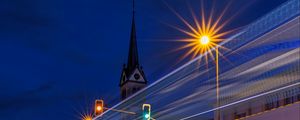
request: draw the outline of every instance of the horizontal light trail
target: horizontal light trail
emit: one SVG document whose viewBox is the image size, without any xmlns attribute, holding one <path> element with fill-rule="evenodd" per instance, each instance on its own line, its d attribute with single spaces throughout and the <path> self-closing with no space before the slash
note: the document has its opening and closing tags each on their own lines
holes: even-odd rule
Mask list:
<svg viewBox="0 0 300 120">
<path fill-rule="evenodd" d="M 300 82 L 299 82 L 286 86 L 273 90 L 263 93 L 247 98 L 241 100 L 225 105 L 209 110 L 203 112 L 187 117 L 180 119 L 181 120 L 185 120 L 190 119 L 197 116 L 202 115 L 207 113 L 212 112 L 216 110 L 219 110 L 230 106 L 244 102 L 248 100 L 254 99 L 265 95 L 280 91 L 281 90 L 282 90 L 292 87 L 299 85 L 300 85 Z"/>
</svg>

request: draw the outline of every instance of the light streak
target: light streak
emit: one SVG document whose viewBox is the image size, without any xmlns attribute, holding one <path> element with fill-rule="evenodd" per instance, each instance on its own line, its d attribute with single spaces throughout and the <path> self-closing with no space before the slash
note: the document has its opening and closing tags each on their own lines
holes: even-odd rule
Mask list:
<svg viewBox="0 0 300 120">
<path fill-rule="evenodd" d="M 299 82 L 286 86 L 279 88 L 266 92 L 250 97 L 234 102 L 229 104 L 225 105 L 209 110 L 199 113 L 192 115 L 191 116 L 180 119 L 181 120 L 185 120 L 201 115 L 211 112 L 225 108 L 234 105 L 250 100 L 266 95 L 277 92 L 281 90 L 282 90 L 292 87 L 299 85 L 300 85 L 300 82 Z"/>
</svg>

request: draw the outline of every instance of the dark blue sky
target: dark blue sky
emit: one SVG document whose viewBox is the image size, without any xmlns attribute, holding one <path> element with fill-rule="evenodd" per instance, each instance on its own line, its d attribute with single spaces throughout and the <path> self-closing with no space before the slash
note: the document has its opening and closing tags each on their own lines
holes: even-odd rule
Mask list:
<svg viewBox="0 0 300 120">
<path fill-rule="evenodd" d="M 0 120 L 17 120 L 21 119 L 32 120 L 49 120 L 54 119 L 73 120 L 78 118 L 78 112 L 83 112 L 87 110 L 96 98 L 102 98 L 107 101 L 109 106 L 111 106 L 119 101 L 119 91 L 118 84 L 123 63 L 126 63 L 131 26 L 131 0 L 20 0 L 0 0 L 0 7 Z M 178 59 L 184 52 L 164 54 L 180 45 L 181 44 L 164 41 L 184 37 L 182 33 L 162 23 L 167 23 L 187 29 L 177 17 L 167 8 L 165 3 L 161 0 L 136 0 L 136 19 L 137 35 L 140 61 L 144 68 L 147 78 L 151 83 L 160 77 L 166 74 L 185 62 L 185 60 L 176 64 Z M 229 10 L 224 19 L 228 18 L 235 13 L 240 13 L 224 29 L 231 29 L 244 26 L 252 22 L 270 11 L 287 0 L 234 0 Z M 187 2 L 192 3 L 192 6 L 196 11 L 200 9 L 200 0 L 163 0 L 167 3 L 179 12 L 184 17 L 191 21 L 191 17 L 188 11 Z M 216 15 L 219 13 L 229 0 L 215 0 Z M 206 9 L 210 8 L 211 0 L 204 0 Z"/>
</svg>

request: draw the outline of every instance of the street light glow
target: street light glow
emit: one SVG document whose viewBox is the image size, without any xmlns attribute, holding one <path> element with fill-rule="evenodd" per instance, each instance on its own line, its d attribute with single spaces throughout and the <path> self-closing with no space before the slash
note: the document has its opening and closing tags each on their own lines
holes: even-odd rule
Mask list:
<svg viewBox="0 0 300 120">
<path fill-rule="evenodd" d="M 175 15 L 185 24 L 188 29 L 186 29 L 176 26 L 172 25 L 168 25 L 187 35 L 187 36 L 188 37 L 177 40 L 174 41 L 186 43 L 182 46 L 173 50 L 174 52 L 180 50 L 187 50 L 187 52 L 180 57 L 179 61 L 180 61 L 190 56 L 192 60 L 200 55 L 204 55 L 205 61 L 206 59 L 206 64 L 208 64 L 208 57 L 212 58 L 214 60 L 216 59 L 212 52 L 212 50 L 216 48 L 220 48 L 224 50 L 230 50 L 217 44 L 225 40 L 226 40 L 226 36 L 234 31 L 235 30 L 222 31 L 223 29 L 227 24 L 230 20 L 230 19 L 223 21 L 222 19 L 224 15 L 229 7 L 227 5 L 220 15 L 216 16 L 214 16 L 212 11 L 208 12 L 210 14 L 205 14 L 208 13 L 204 11 L 204 6 L 203 8 L 204 3 L 201 3 L 202 7 L 200 14 L 201 18 L 200 19 L 198 18 L 196 13 L 190 8 L 192 19 L 194 23 L 192 23 L 188 21 L 183 17 L 174 9 L 169 6 L 168 6 Z M 201 61 L 202 58 L 198 60 Z M 219 54 L 222 56 L 222 54 L 218 53 Z M 205 15 L 210 15 L 208 16 Z"/>
<path fill-rule="evenodd" d="M 92 115 L 82 115 L 82 120 L 92 120 Z"/>
<path fill-rule="evenodd" d="M 217 106 L 218 108 L 220 104 L 219 97 L 219 86 L 220 88 L 219 79 L 219 55 L 223 56 L 220 54 L 218 49 L 221 48 L 227 50 L 229 49 L 219 45 L 218 44 L 223 41 L 227 39 L 223 38 L 230 33 L 234 31 L 233 30 L 222 32 L 221 31 L 224 27 L 229 21 L 231 19 L 229 19 L 223 23 L 220 23 L 222 18 L 226 11 L 228 7 L 228 6 L 224 9 L 222 13 L 215 19 L 213 19 L 213 9 L 210 13 L 208 19 L 206 18 L 203 3 L 201 3 L 201 20 L 199 21 L 197 17 L 193 11 L 190 7 L 191 14 L 194 21 L 194 26 L 185 19 L 178 13 L 173 9 L 169 7 L 175 14 L 189 29 L 190 30 L 186 30 L 175 26 L 170 26 L 180 31 L 188 36 L 188 38 L 177 40 L 180 42 L 185 42 L 186 44 L 181 47 L 175 50 L 190 49 L 179 59 L 182 60 L 190 55 L 192 59 L 197 58 L 195 57 L 202 55 L 205 57 L 207 68 L 208 66 L 208 56 L 209 56 L 215 61 L 216 67 L 216 92 Z M 217 111 L 217 120 L 220 120 L 220 111 Z M 215 55 L 213 55 L 212 50 L 215 50 Z M 202 57 L 200 57 L 199 61 L 201 62 Z"/>
<path fill-rule="evenodd" d="M 92 120 L 92 118 L 91 117 L 87 117 L 87 118 L 84 119 L 86 120 Z"/>
<path fill-rule="evenodd" d="M 209 44 L 210 40 L 211 39 L 207 36 L 205 35 L 201 37 L 200 40 L 200 44 L 205 45 Z"/>
</svg>

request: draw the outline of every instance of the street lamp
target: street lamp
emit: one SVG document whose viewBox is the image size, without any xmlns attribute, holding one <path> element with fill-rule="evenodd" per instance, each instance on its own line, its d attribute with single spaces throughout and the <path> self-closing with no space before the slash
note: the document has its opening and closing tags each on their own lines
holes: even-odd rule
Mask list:
<svg viewBox="0 0 300 120">
<path fill-rule="evenodd" d="M 215 51 L 215 56 L 216 72 L 216 92 L 217 106 L 218 108 L 220 104 L 219 97 L 219 55 L 218 46 L 214 43 L 211 41 L 210 36 L 204 35 L 200 37 L 199 41 L 200 47 L 206 48 L 209 47 L 210 44 L 214 44 L 215 46 L 214 45 Z M 221 111 L 217 110 L 217 120 L 220 120 L 220 112 Z M 205 52 L 207 52 L 206 50 Z"/>
<path fill-rule="evenodd" d="M 81 120 L 92 120 L 92 115 L 85 114 L 87 115 L 82 115 L 82 116 Z"/>
<path fill-rule="evenodd" d="M 208 65 L 208 58 L 209 56 L 213 59 L 215 60 L 216 68 L 216 97 L 217 107 L 221 106 L 220 105 L 219 96 L 219 86 L 220 88 L 219 81 L 219 48 L 227 50 L 230 50 L 217 44 L 227 39 L 224 38 L 224 37 L 236 30 L 221 31 L 226 25 L 229 21 L 230 20 L 222 21 L 222 17 L 223 17 L 227 10 L 227 6 L 222 12 L 219 16 L 214 19 L 213 18 L 213 13 L 211 10 L 209 14 L 205 14 L 204 8 L 202 5 L 201 14 L 201 20 L 198 20 L 198 19 L 192 8 L 190 8 L 192 17 L 194 22 L 194 25 L 190 23 L 175 10 L 172 8 L 168 6 L 175 14 L 175 15 L 190 29 L 186 30 L 180 27 L 171 25 L 170 26 L 187 35 L 188 35 L 188 37 L 184 39 L 176 40 L 176 42 L 183 42 L 188 43 L 180 47 L 175 49 L 175 51 L 189 48 L 189 50 L 179 59 L 181 60 L 189 56 L 193 59 L 200 55 L 205 55 L 206 62 Z M 217 110 L 217 120 L 220 120 L 220 112 L 221 111 Z M 215 51 L 215 56 L 212 52 L 213 48 Z M 198 59 L 201 60 L 201 57 Z M 205 15 L 209 15 L 208 17 Z M 200 4 L 203 5 L 203 3 Z"/>
<path fill-rule="evenodd" d="M 84 119 L 86 120 L 92 120 L 92 118 L 91 117 L 87 117 L 87 118 Z"/>
<path fill-rule="evenodd" d="M 206 45 L 209 44 L 210 40 L 209 36 L 203 35 L 205 36 L 201 36 L 201 39 L 200 37 L 199 41 L 202 45 Z"/>
</svg>

